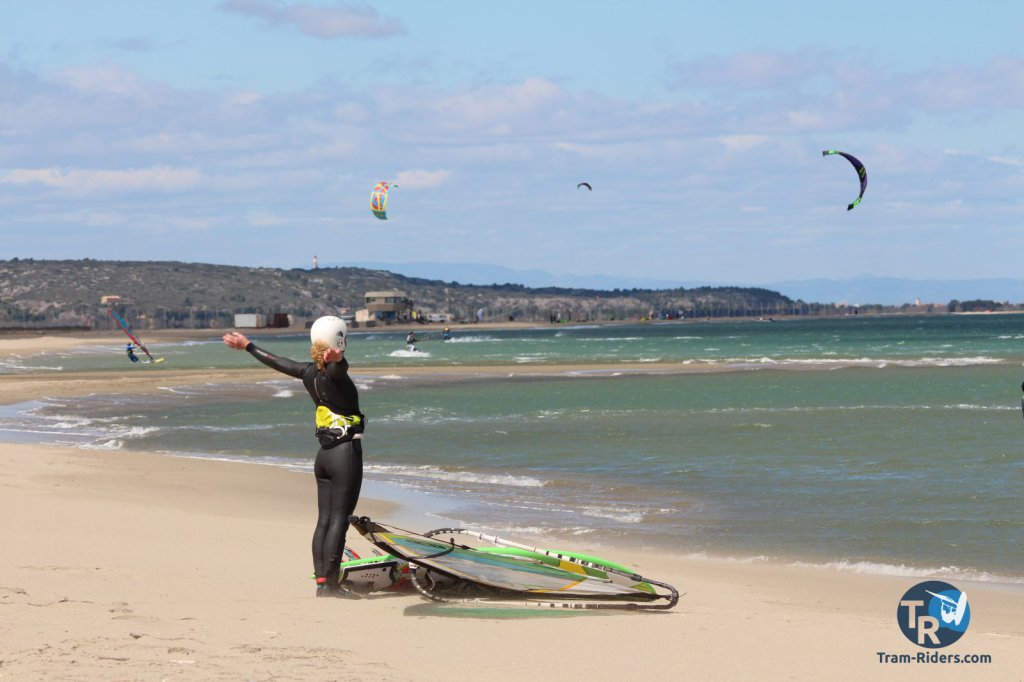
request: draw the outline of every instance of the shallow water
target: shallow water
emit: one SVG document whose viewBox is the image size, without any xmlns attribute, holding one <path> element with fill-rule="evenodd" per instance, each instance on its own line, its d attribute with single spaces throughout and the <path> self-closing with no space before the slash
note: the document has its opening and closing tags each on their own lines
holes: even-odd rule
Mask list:
<svg viewBox="0 0 1024 682">
<path fill-rule="evenodd" d="M 772 557 L 880 572 L 917 572 L 944 568 L 949 576 L 1024 582 L 1021 566 L 1022 508 L 1018 498 L 1024 476 L 1020 390 L 1024 318 L 1017 316 L 956 317 L 766 323 L 657 325 L 463 333 L 456 343 L 421 344 L 432 356 L 402 361 L 444 364 L 513 364 L 525 356 L 531 373 L 543 374 L 546 363 L 710 361 L 729 371 L 697 374 L 570 373 L 453 381 L 403 375 L 399 363 L 384 379 L 359 376 L 359 365 L 380 365 L 405 343 L 403 334 L 352 336 L 350 355 L 369 426 L 365 443 L 367 479 L 429 494 L 434 513 L 503 535 L 584 536 L 589 544 L 621 544 L 749 559 Z M 95 396 L 25 404 L 0 410 L 0 438 L 69 442 L 86 447 L 127 448 L 215 457 L 248 458 L 307 471 L 315 450 L 309 401 L 299 383 L 284 377 L 251 385 L 200 385 L 166 390 L 159 396 Z M 206 343 L 176 346 L 173 366 L 236 366 L 248 356 Z M 275 338 L 265 347 L 301 359 L 306 340 Z M 105 355 L 83 352 L 61 357 L 68 364 L 105 360 Z M 47 364 L 55 358 L 20 360 L 19 371 L 31 371 L 32 362 Z"/>
</svg>

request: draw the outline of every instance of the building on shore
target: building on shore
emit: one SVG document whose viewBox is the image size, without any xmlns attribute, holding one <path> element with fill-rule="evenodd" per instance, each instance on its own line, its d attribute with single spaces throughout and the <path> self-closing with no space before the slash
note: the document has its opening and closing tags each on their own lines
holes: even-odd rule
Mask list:
<svg viewBox="0 0 1024 682">
<path fill-rule="evenodd" d="M 385 324 L 391 324 L 407 322 L 413 318 L 413 301 L 402 291 L 393 288 L 393 290 L 373 291 L 366 292 L 364 296 L 364 308 L 356 312 L 356 323 L 371 325 L 376 323 Z"/>
</svg>

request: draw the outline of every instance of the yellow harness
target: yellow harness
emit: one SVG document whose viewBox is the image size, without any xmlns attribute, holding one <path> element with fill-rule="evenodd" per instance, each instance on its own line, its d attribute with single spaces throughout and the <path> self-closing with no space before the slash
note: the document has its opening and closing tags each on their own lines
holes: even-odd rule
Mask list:
<svg viewBox="0 0 1024 682">
<path fill-rule="evenodd" d="M 330 448 L 342 443 L 361 438 L 365 427 L 365 419 L 362 414 L 342 415 L 335 413 L 325 406 L 319 405 L 316 410 L 316 435 L 322 447 Z"/>
<path fill-rule="evenodd" d="M 362 425 L 363 419 L 361 414 L 349 415 L 340 415 L 333 412 L 324 405 L 319 405 L 316 410 L 316 425 L 318 429 L 322 428 L 337 429 L 347 432 L 349 428 L 356 426 Z"/>
</svg>

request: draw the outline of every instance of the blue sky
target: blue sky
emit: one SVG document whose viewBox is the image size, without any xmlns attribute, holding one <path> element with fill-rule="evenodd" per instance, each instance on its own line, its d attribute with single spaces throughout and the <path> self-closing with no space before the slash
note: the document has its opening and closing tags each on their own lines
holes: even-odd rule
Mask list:
<svg viewBox="0 0 1024 682">
<path fill-rule="evenodd" d="M 315 253 L 322 263 L 413 262 L 483 263 L 564 274 L 739 284 L 860 275 L 956 279 L 1019 276 L 1024 242 L 1024 61 L 1019 36 L 1024 4 L 1008 2 L 602 2 L 376 2 L 249 0 L 156 2 L 40 0 L 0 6 L 0 257 L 162 259 L 283 267 L 308 267 Z M 819 153 L 828 147 L 857 154 L 869 169 L 869 187 L 861 206 L 845 211 L 857 191 L 856 174 L 844 160 Z M 397 182 L 386 223 L 372 218 L 367 199 L 376 180 Z"/>
</svg>

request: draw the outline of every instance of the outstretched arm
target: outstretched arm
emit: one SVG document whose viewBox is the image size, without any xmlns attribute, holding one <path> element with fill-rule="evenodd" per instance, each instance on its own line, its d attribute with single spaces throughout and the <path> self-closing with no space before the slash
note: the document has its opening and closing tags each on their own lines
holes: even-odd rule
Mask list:
<svg viewBox="0 0 1024 682">
<path fill-rule="evenodd" d="M 278 371 L 297 378 L 301 378 L 303 370 L 308 363 L 300 363 L 289 359 L 276 356 L 256 346 L 243 334 L 236 332 L 230 332 L 223 335 L 223 340 L 226 345 L 237 350 L 245 350 L 262 363 Z"/>
</svg>

